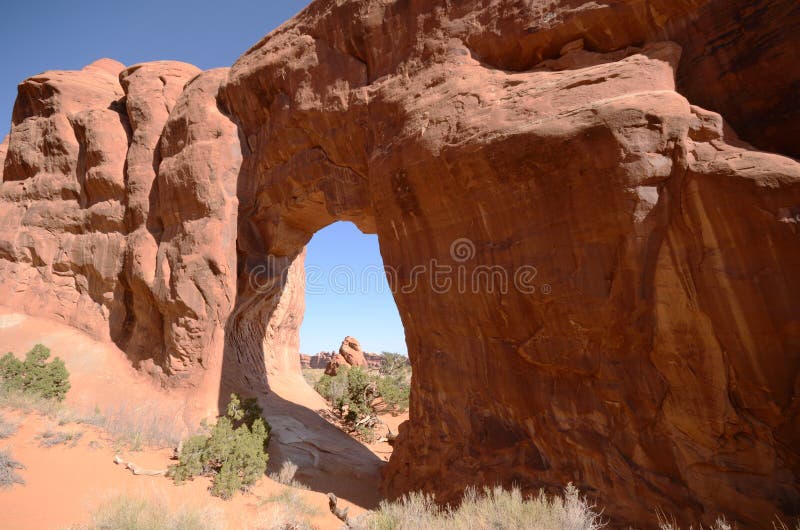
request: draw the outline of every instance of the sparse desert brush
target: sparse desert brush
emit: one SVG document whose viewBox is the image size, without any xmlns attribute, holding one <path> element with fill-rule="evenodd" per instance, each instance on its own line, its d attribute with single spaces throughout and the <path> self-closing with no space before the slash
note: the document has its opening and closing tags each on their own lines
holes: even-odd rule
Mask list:
<svg viewBox="0 0 800 530">
<path fill-rule="evenodd" d="M 62 402 L 51 399 L 47 399 L 39 395 L 24 392 L 18 389 L 13 389 L 8 386 L 0 378 L 0 406 L 24 412 L 35 412 L 64 424 L 74 420 L 79 416 L 66 407 Z"/>
<path fill-rule="evenodd" d="M 11 390 L 52 400 L 63 401 L 70 387 L 69 374 L 63 361 L 57 357 L 50 362 L 46 361 L 50 356 L 50 349 L 38 343 L 31 350 L 26 353 L 24 361 L 16 358 L 13 353 L 8 353 L 0 359 L 0 378 L 3 382 L 4 386 Z"/>
<path fill-rule="evenodd" d="M 9 449 L 2 449 L 0 452 L 0 488 L 6 488 L 11 487 L 15 484 L 25 485 L 24 479 L 17 473 L 17 470 L 25 469 L 25 466 L 13 458 Z"/>
<path fill-rule="evenodd" d="M 658 528 L 661 530 L 681 530 L 674 516 L 670 516 L 658 509 L 656 513 L 658 522 Z M 698 523 L 697 530 L 736 530 L 737 526 L 727 521 L 726 517 L 722 516 L 717 518 L 713 525 L 708 528 Z M 790 530 L 791 527 L 777 517 L 772 523 L 773 530 Z M 800 519 L 798 519 L 793 530 L 800 530 Z M 693 524 L 688 530 L 694 530 Z"/>
<path fill-rule="evenodd" d="M 92 521 L 90 525 L 74 527 L 71 530 L 212 530 L 222 530 L 225 526 L 221 511 L 210 508 L 198 508 L 190 506 L 185 506 L 177 508 L 168 505 L 162 497 L 151 497 L 124 495 L 108 497 L 92 514 Z"/>
<path fill-rule="evenodd" d="M 208 475 L 212 477 L 211 494 L 228 500 L 239 490 L 245 490 L 258 481 L 265 473 L 268 457 L 266 450 L 269 441 L 270 427 L 261 416 L 262 412 L 255 399 L 240 400 L 236 394 L 232 394 L 226 415 L 218 419 L 208 435 L 199 435 L 193 436 L 184 441 L 179 457 L 179 463 L 171 467 L 169 473 L 177 485 L 198 475 Z"/>
<path fill-rule="evenodd" d="M 95 408 L 94 414 L 81 417 L 80 422 L 102 428 L 118 445 L 137 452 L 145 447 L 164 448 L 175 447 L 180 440 L 183 427 L 175 417 L 165 415 L 157 406 L 150 404 L 131 404 L 125 403 L 115 407 L 110 407 L 101 411 L 99 407 Z"/>
<path fill-rule="evenodd" d="M 7 421 L 3 416 L 0 416 L 0 439 L 4 439 L 14 435 L 18 429 L 18 425 L 15 423 Z"/>
<path fill-rule="evenodd" d="M 309 487 L 295 480 L 295 476 L 298 470 L 298 466 L 290 460 L 287 460 L 282 463 L 280 470 L 276 473 L 270 473 L 269 477 L 273 480 L 281 484 L 295 488 L 307 490 Z"/>
<path fill-rule="evenodd" d="M 35 436 L 39 441 L 39 446 L 48 448 L 60 445 L 67 445 L 71 447 L 75 446 L 81 438 L 83 433 L 78 431 L 54 431 L 49 429 Z"/>
<path fill-rule="evenodd" d="M 430 530 L 459 530 L 465 528 L 476 530 L 501 528 L 508 530 L 595 530 L 605 527 L 600 514 L 581 496 L 575 487 L 569 485 L 562 496 L 551 496 L 541 492 L 537 497 L 525 498 L 517 488 L 509 491 L 499 487 L 485 489 L 480 494 L 474 489 L 467 490 L 461 503 L 457 508 L 439 507 L 431 496 L 419 493 L 413 493 L 396 502 L 383 502 L 377 511 L 368 513 L 356 520 L 355 524 L 370 530 L 414 530 L 424 528 Z"/>
<path fill-rule="evenodd" d="M 260 506 L 266 509 L 259 511 L 259 515 L 253 530 L 312 530 L 313 527 L 306 518 L 318 515 L 319 511 L 305 500 L 297 490 L 287 489 L 279 494 L 262 499 Z"/>
</svg>

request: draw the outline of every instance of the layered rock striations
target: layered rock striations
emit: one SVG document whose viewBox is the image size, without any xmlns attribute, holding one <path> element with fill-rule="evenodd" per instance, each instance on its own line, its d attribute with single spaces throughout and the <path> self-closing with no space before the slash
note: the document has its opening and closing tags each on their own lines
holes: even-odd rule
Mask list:
<svg viewBox="0 0 800 530">
<path fill-rule="evenodd" d="M 405 331 L 414 373 L 409 422 L 401 432 L 383 481 L 389 495 L 421 488 L 453 501 L 468 484 L 516 483 L 531 491 L 574 483 L 619 521 L 648 525 L 657 507 L 687 523 L 724 513 L 745 528 L 800 514 L 800 303 L 800 166 L 796 152 L 798 67 L 788 56 L 798 47 L 800 12 L 794 2 L 722 0 L 559 2 L 472 0 L 453 2 L 317 1 L 245 53 L 230 69 L 203 72 L 183 63 L 159 62 L 129 67 L 103 60 L 77 72 L 48 72 L 21 83 L 10 136 L 1 144 L 0 289 L 4 299 L 28 312 L 53 316 L 121 344 L 134 363 L 167 384 L 258 391 L 275 375 L 297 370 L 304 248 L 314 232 L 336 220 L 352 220 L 362 231 L 377 233 Z"/>
</svg>

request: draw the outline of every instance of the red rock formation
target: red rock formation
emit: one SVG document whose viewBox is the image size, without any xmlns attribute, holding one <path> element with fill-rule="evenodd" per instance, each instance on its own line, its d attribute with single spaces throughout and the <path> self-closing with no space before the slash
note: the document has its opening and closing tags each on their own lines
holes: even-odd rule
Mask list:
<svg viewBox="0 0 800 530">
<path fill-rule="evenodd" d="M 574 482 L 617 520 L 650 525 L 655 506 L 687 523 L 725 513 L 744 527 L 761 527 L 776 514 L 800 515 L 800 304 L 800 163 L 757 151 L 737 138 L 720 116 L 696 105 L 722 112 L 752 145 L 796 156 L 798 65 L 789 52 L 798 48 L 800 12 L 791 0 L 601 0 L 597 2 L 496 0 L 409 2 L 319 0 L 246 52 L 230 69 L 203 73 L 183 63 L 151 63 L 130 68 L 105 60 L 77 72 L 48 72 L 21 83 L 9 139 L 0 146 L 3 174 L 0 201 L 0 291 L 5 301 L 31 313 L 51 315 L 118 342 L 136 364 L 171 384 L 230 389 L 263 390 L 273 376 L 298 370 L 298 332 L 303 310 L 303 249 L 315 231 L 336 220 L 353 220 L 364 232 L 377 233 L 406 333 L 414 372 L 411 420 L 402 431 L 384 480 L 389 494 L 424 488 L 450 501 L 468 484 L 517 483 L 530 490 Z"/>
<path fill-rule="evenodd" d="M 127 117 L 119 101 L 124 95 L 116 76 L 125 66 L 110 60 L 101 60 L 79 71 L 67 72 L 46 72 L 20 83 L 13 113 L 12 130 L 0 149 L 0 158 L 4 158 L 0 203 L 0 287 L 4 303 L 33 314 L 55 316 L 78 328 L 108 337 L 111 329 L 118 328 L 124 319 L 123 288 L 119 282 L 125 251 L 125 227 L 124 218 L 125 190 L 123 170 L 130 132 Z"/>
<path fill-rule="evenodd" d="M 308 369 L 312 368 L 311 363 L 313 358 L 318 356 L 312 356 L 304 354 L 300 354 L 299 357 L 301 369 Z"/>
<path fill-rule="evenodd" d="M 375 370 L 379 369 L 382 365 L 383 360 L 383 356 L 380 354 L 371 353 L 367 352 L 363 352 L 364 360 L 365 358 L 366 366 L 371 370 Z"/>
<path fill-rule="evenodd" d="M 452 500 L 467 483 L 518 482 L 532 489 L 573 481 L 604 505 L 609 515 L 639 522 L 651 520 L 655 505 L 688 519 L 725 513 L 753 526 L 776 511 L 795 512 L 800 498 L 797 486 L 798 460 L 791 451 L 797 431 L 798 307 L 796 224 L 790 221 L 798 203 L 800 169 L 794 161 L 745 149 L 718 116 L 695 107 L 674 90 L 677 65 L 692 63 L 675 44 L 653 43 L 637 50 L 630 45 L 670 35 L 685 41 L 695 4 L 688 2 L 562 4 L 530 10 L 520 2 L 462 2 L 455 7 L 321 1 L 258 44 L 233 66 L 224 97 L 251 143 L 242 168 L 251 178 L 240 200 L 253 212 L 270 253 L 291 256 L 318 228 L 336 219 L 350 219 L 369 232 L 374 222 L 385 263 L 395 269 L 394 287 L 408 286 L 412 266 L 437 262 L 457 268 L 450 251 L 453 241 L 468 237 L 473 244 L 466 267 L 493 266 L 509 274 L 535 266 L 537 291 L 512 289 L 506 294 L 441 289 L 428 274 L 416 288 L 396 293 L 415 374 L 410 417 L 385 476 L 391 494 L 422 488 Z M 753 238 L 776 250 L 749 252 Z M 585 48 L 566 46 L 581 37 Z M 769 376 L 764 366 L 782 367 Z"/>
<path fill-rule="evenodd" d="M 321 352 L 312 356 L 308 355 L 300 354 L 301 368 L 324 369 L 328 366 L 330 362 L 337 354 L 333 352 Z M 365 366 L 371 370 L 377 370 L 382 366 L 383 355 L 362 351 L 361 353 L 365 361 Z"/>
<path fill-rule="evenodd" d="M 340 346 L 339 353 L 350 366 L 366 367 L 367 365 L 361 346 L 358 340 L 353 337 L 349 336 L 345 338 Z"/>
<path fill-rule="evenodd" d="M 340 367 L 356 367 L 369 368 L 373 367 L 374 363 L 370 364 L 367 360 L 358 340 L 348 335 L 342 342 L 338 353 L 330 356 L 325 368 L 325 374 L 332 376 L 336 375 Z"/>
<path fill-rule="evenodd" d="M 332 356 L 330 360 L 327 364 L 325 368 L 325 375 L 332 376 L 332 377 L 337 375 L 341 367 L 349 367 L 350 366 L 347 361 L 342 355 L 337 353 Z"/>
</svg>

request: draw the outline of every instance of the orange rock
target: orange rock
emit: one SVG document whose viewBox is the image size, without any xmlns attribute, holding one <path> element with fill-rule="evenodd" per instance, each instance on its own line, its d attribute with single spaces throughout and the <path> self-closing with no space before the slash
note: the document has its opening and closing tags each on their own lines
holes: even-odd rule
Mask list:
<svg viewBox="0 0 800 530">
<path fill-rule="evenodd" d="M 361 348 L 359 341 L 353 337 L 349 336 L 343 340 L 338 353 L 344 358 L 344 361 L 351 366 L 367 367 L 367 363 L 364 356 L 364 353 Z"/>
<path fill-rule="evenodd" d="M 284 374 L 298 374 L 298 330 L 302 320 L 304 247 L 316 231 L 337 220 L 351 220 L 364 232 L 377 234 L 404 327 L 414 373 L 410 415 L 385 473 L 384 487 L 391 496 L 421 488 L 453 501 L 468 484 L 518 484 L 530 492 L 574 482 L 619 522 L 651 526 L 654 506 L 674 514 L 684 526 L 725 513 L 744 529 L 800 514 L 800 399 L 800 245 L 800 164 L 794 159 L 756 151 L 751 145 L 798 157 L 797 61 L 800 13 L 791 0 L 666 0 L 532 3 L 515 0 L 406 2 L 318 0 L 245 53 L 230 69 L 203 73 L 184 63 L 158 62 L 127 68 L 105 60 L 77 72 L 47 72 L 21 83 L 9 139 L 1 146 L 0 229 L 0 294 L 6 303 L 114 339 L 134 362 L 169 386 L 193 387 L 205 399 L 234 389 L 261 395 Z M 336 362 L 367 362 L 347 348 Z"/>
</svg>

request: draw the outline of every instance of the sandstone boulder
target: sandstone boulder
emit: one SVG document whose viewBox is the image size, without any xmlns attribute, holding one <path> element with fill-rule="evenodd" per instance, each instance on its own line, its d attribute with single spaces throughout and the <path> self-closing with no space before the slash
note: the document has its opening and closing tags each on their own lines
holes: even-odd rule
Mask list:
<svg viewBox="0 0 800 530">
<path fill-rule="evenodd" d="M 367 365 L 361 346 L 358 340 L 353 337 L 349 336 L 345 338 L 340 346 L 339 353 L 350 366 L 366 367 Z"/>
<path fill-rule="evenodd" d="M 337 375 L 341 367 L 349 368 L 350 366 L 346 359 L 342 355 L 337 353 L 332 356 L 325 367 L 325 374 L 332 377 Z"/>
</svg>

